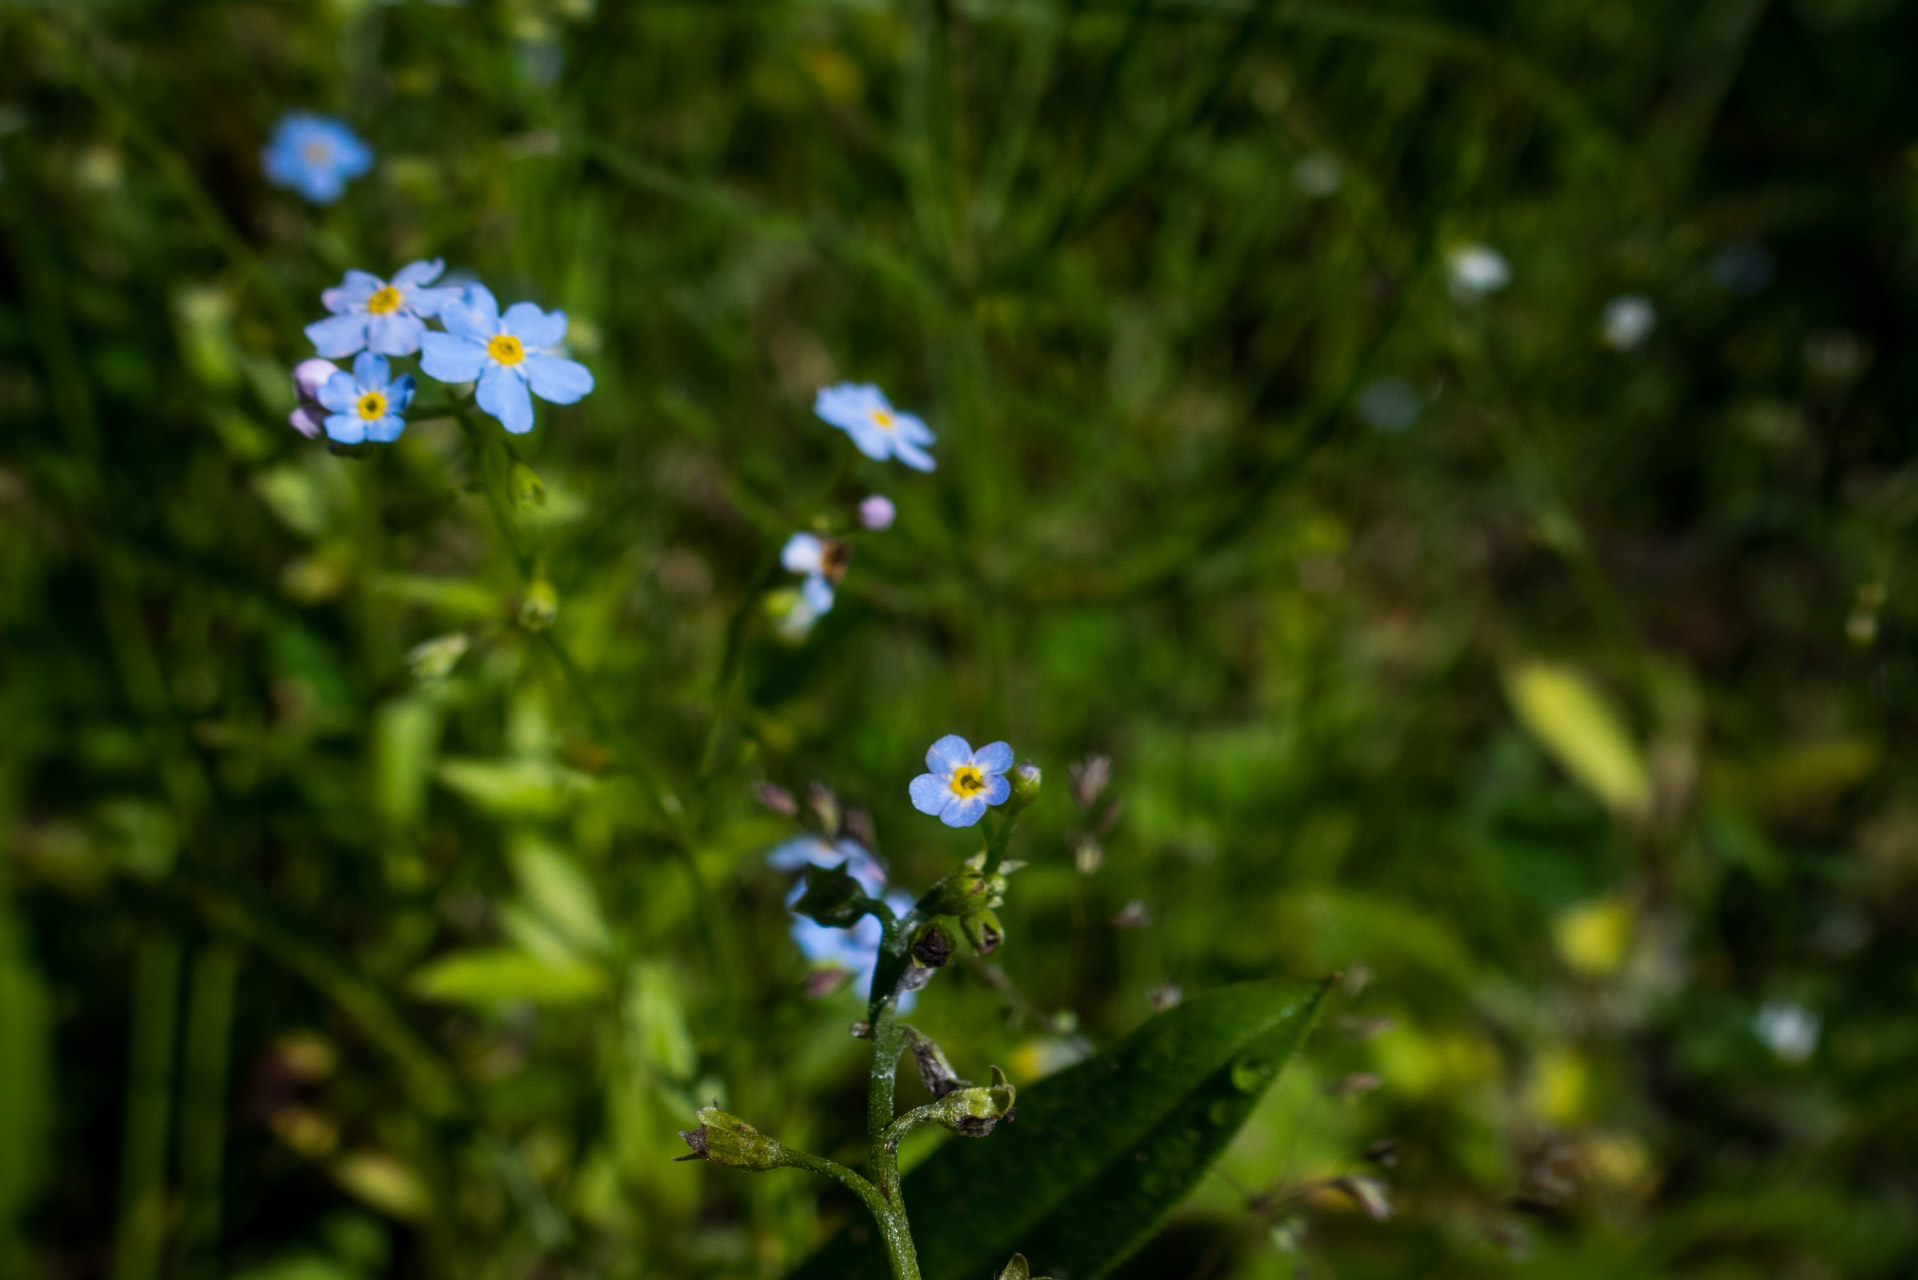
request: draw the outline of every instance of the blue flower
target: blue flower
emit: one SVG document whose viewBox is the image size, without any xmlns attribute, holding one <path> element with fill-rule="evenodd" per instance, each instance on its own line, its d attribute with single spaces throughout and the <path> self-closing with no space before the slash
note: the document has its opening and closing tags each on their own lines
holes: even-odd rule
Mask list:
<svg viewBox="0 0 1918 1280">
<path fill-rule="evenodd" d="M 1005 741 L 992 742 L 975 752 L 967 741 L 956 735 L 946 735 L 934 743 L 925 755 L 929 772 L 913 779 L 908 792 L 916 810 L 937 817 L 948 826 L 961 827 L 977 824 L 988 807 L 1002 804 L 1010 794 L 1010 783 L 1004 775 L 1014 763 L 1014 752 Z"/>
<path fill-rule="evenodd" d="M 365 348 L 391 357 L 417 354 L 426 330 L 424 318 L 438 316 L 444 304 L 457 299 L 461 291 L 457 287 L 426 288 L 443 272 L 441 259 L 413 262 L 399 270 L 389 283 L 363 271 L 347 270 L 340 286 L 322 291 L 322 302 L 333 316 L 306 326 L 305 332 L 321 356 L 341 359 Z"/>
<path fill-rule="evenodd" d="M 573 404 L 594 389 L 594 377 L 584 365 L 552 353 L 564 337 L 568 323 L 563 311 L 546 312 L 531 302 L 515 303 L 501 316 L 496 299 L 482 284 L 469 285 L 460 299 L 445 302 L 438 314 L 447 332 L 425 334 L 421 367 L 429 376 L 451 383 L 478 381 L 476 400 L 481 409 L 497 418 L 508 432 L 522 435 L 535 425 L 530 394 L 555 404 Z"/>
<path fill-rule="evenodd" d="M 831 610 L 835 598 L 834 587 L 843 577 L 850 560 L 850 548 L 843 540 L 818 537 L 810 533 L 800 532 L 792 535 L 782 549 L 781 560 L 784 567 L 792 572 L 805 575 L 801 590 L 801 600 L 807 611 L 808 623 Z"/>
<path fill-rule="evenodd" d="M 922 472 L 934 471 L 936 463 L 922 448 L 933 443 L 936 438 L 919 417 L 895 410 L 881 391 L 874 385 L 844 383 L 818 390 L 813 408 L 819 417 L 848 434 L 860 452 L 878 461 L 893 457 Z"/>
<path fill-rule="evenodd" d="M 335 372 L 319 390 L 318 400 L 330 413 L 323 423 L 327 436 L 337 443 L 356 444 L 369 440 L 387 444 L 398 438 L 406 426 L 401 415 L 411 402 L 416 380 L 409 374 L 390 380 L 387 358 L 372 352 L 361 352 L 355 360 L 352 373 Z"/>
<path fill-rule="evenodd" d="M 296 190 L 312 203 L 331 204 L 340 197 L 347 181 L 370 170 L 374 153 L 341 120 L 297 111 L 281 118 L 261 155 L 265 176 L 275 185 Z"/>
<path fill-rule="evenodd" d="M 855 987 L 869 988 L 884 930 L 879 920 L 869 914 L 847 929 L 828 927 L 795 913 L 790 924 L 790 936 L 809 962 L 823 969 L 843 971 L 851 975 Z M 902 915 L 914 905 L 910 894 L 886 890 L 886 875 L 876 860 L 858 842 L 844 838 L 833 844 L 816 835 L 802 835 L 779 845 L 766 856 L 769 866 L 792 873 L 810 864 L 824 868 L 842 866 L 871 896 L 880 897 L 896 915 Z M 805 887 L 802 882 L 796 883 L 785 899 L 789 908 L 798 901 Z M 913 1001 L 912 993 L 901 993 L 900 1009 L 909 1010 Z"/>
</svg>

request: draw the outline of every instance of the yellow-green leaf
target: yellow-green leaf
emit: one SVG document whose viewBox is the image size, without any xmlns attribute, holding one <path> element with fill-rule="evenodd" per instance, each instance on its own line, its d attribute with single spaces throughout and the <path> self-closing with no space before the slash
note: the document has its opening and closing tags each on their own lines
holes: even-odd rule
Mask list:
<svg viewBox="0 0 1918 1280">
<path fill-rule="evenodd" d="M 1641 819 L 1651 811 L 1652 785 L 1644 757 L 1623 720 L 1604 693 L 1585 674 L 1568 665 L 1529 660 L 1507 670 L 1505 681 L 1508 697 L 1521 723 L 1572 777 L 1617 814 Z"/>
</svg>

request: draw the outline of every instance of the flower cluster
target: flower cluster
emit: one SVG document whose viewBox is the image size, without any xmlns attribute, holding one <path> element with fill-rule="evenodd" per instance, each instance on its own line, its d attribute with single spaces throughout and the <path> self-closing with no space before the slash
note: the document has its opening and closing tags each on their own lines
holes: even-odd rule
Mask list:
<svg viewBox="0 0 1918 1280">
<path fill-rule="evenodd" d="M 320 295 L 330 316 L 305 327 L 322 360 L 305 361 L 294 373 L 302 403 L 291 421 L 304 434 L 317 436 L 316 423 L 334 443 L 392 442 L 405 427 L 401 414 L 413 396 L 414 380 L 410 373 L 389 381 L 386 357 L 420 356 L 422 372 L 449 384 L 476 383 L 476 403 L 512 433 L 523 434 L 534 427 L 532 396 L 557 404 L 575 403 L 594 388 L 594 379 L 587 367 L 560 354 L 567 327 L 566 314 L 521 301 L 501 312 L 494 295 L 483 285 L 433 286 L 445 268 L 439 259 L 406 264 L 388 280 L 357 270 L 347 271 L 340 285 Z M 326 361 L 356 356 L 351 376 Z M 428 319 L 440 321 L 445 331 L 428 330 Z"/>
</svg>

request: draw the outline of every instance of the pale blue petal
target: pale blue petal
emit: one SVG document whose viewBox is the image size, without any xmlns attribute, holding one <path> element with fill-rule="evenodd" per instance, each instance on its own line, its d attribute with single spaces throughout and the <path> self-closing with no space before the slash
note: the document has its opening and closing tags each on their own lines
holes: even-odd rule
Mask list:
<svg viewBox="0 0 1918 1280">
<path fill-rule="evenodd" d="M 496 318 L 490 318 L 472 305 L 471 289 L 455 299 L 443 302 L 438 315 L 448 334 L 483 347 L 498 331 Z"/>
<path fill-rule="evenodd" d="M 831 611 L 834 601 L 834 590 L 831 584 L 822 576 L 816 574 L 807 576 L 801 587 L 801 595 L 807 606 L 817 615 L 823 615 Z"/>
<path fill-rule="evenodd" d="M 999 805 L 1009 797 L 1011 789 L 1010 781 L 1002 774 L 988 776 L 985 789 L 980 794 L 989 805 Z"/>
<path fill-rule="evenodd" d="M 335 414 L 326 418 L 324 426 L 327 436 L 338 443 L 347 444 L 363 443 L 365 436 L 365 422 L 355 414 Z"/>
<path fill-rule="evenodd" d="M 510 434 L 523 434 L 531 430 L 534 424 L 532 402 L 524 379 L 507 367 L 493 361 L 480 374 L 476 395 L 477 402 L 482 409 L 496 417 Z"/>
<path fill-rule="evenodd" d="M 405 420 L 397 414 L 388 414 L 368 424 L 366 431 L 367 438 L 380 443 L 390 443 L 399 438 L 405 427 Z"/>
<path fill-rule="evenodd" d="M 815 964 L 825 964 L 843 968 L 853 968 L 857 963 L 857 956 L 850 951 L 847 931 L 820 925 L 805 917 L 795 915 L 792 920 L 790 935 L 807 959 Z"/>
<path fill-rule="evenodd" d="M 955 798 L 945 777 L 929 773 L 916 776 L 909 785 L 909 796 L 914 806 L 919 812 L 937 816 Z"/>
<path fill-rule="evenodd" d="M 552 347 L 564 339 L 567 326 L 566 315 L 560 311 L 546 312 L 532 302 L 522 302 L 511 305 L 504 313 L 501 320 L 504 331 L 521 339 L 523 345 L 529 350 Z"/>
<path fill-rule="evenodd" d="M 901 440 L 908 444 L 921 446 L 933 444 L 936 438 L 934 434 L 918 416 L 898 412 L 895 416 L 895 431 Z"/>
<path fill-rule="evenodd" d="M 973 752 L 968 742 L 960 736 L 950 734 L 941 737 L 929 748 L 925 757 L 927 768 L 935 774 L 950 775 L 955 769 L 972 761 Z"/>
<path fill-rule="evenodd" d="M 330 358 L 343 358 L 361 350 L 365 346 L 368 317 L 364 312 L 349 312 L 309 324 L 304 329 L 305 335 L 312 341 L 319 355 Z"/>
<path fill-rule="evenodd" d="M 356 357 L 353 366 L 353 376 L 362 391 L 384 391 L 391 378 L 388 362 L 385 357 L 372 351 L 365 351 Z"/>
<path fill-rule="evenodd" d="M 418 352 L 426 327 L 421 319 L 404 311 L 372 317 L 367 326 L 367 345 L 373 351 L 392 356 L 408 356 Z"/>
<path fill-rule="evenodd" d="M 351 309 L 363 309 L 374 293 L 384 286 L 384 282 L 370 273 L 359 270 L 346 270 L 340 287 L 331 291 L 344 306 Z"/>
<path fill-rule="evenodd" d="M 594 389 L 594 377 L 585 366 L 575 361 L 543 354 L 528 354 L 523 361 L 523 370 L 534 394 L 551 403 L 560 404 L 574 403 Z"/>
<path fill-rule="evenodd" d="M 847 421 L 842 427 L 860 452 L 871 459 L 883 461 L 892 455 L 895 442 L 888 434 L 881 430 L 865 416 Z"/>
<path fill-rule="evenodd" d="M 410 374 L 405 374 L 394 380 L 387 389 L 389 404 L 394 412 L 404 412 L 410 405 L 416 392 L 416 379 Z"/>
<path fill-rule="evenodd" d="M 820 539 L 810 533 L 800 532 L 792 535 L 784 546 L 781 553 L 781 564 L 790 572 L 805 574 L 821 572 L 824 561 L 824 549 Z"/>
<path fill-rule="evenodd" d="M 324 428 L 321 418 L 310 406 L 303 405 L 289 414 L 289 422 L 295 430 L 309 439 L 318 438 Z"/>
<path fill-rule="evenodd" d="M 939 816 L 941 822 L 950 827 L 964 827 L 976 824 L 987 811 L 988 805 L 984 794 L 963 798 L 955 797 L 953 801 Z"/>
<path fill-rule="evenodd" d="M 1014 763 L 1014 753 L 1009 744 L 1003 741 L 995 741 L 982 747 L 974 754 L 972 762 L 985 772 L 991 774 L 1004 774 Z"/>
<path fill-rule="evenodd" d="M 915 445 L 902 439 L 897 439 L 893 442 L 895 456 L 909 467 L 928 474 L 936 469 L 936 464 L 933 458 Z"/>
<path fill-rule="evenodd" d="M 405 291 L 404 301 L 405 307 L 418 316 L 431 318 L 439 316 L 445 306 L 457 304 L 463 291 L 457 287 L 436 287 L 432 288 L 412 288 Z"/>
<path fill-rule="evenodd" d="M 443 259 L 422 260 L 407 264 L 397 271 L 390 282 L 404 292 L 428 285 L 440 275 L 444 268 Z"/>
<path fill-rule="evenodd" d="M 869 384 L 842 383 L 820 389 L 816 394 L 814 410 L 819 417 L 841 429 L 850 429 L 855 422 L 870 422 L 873 409 L 887 407 L 885 398 L 878 388 Z"/>
<path fill-rule="evenodd" d="M 497 300 L 488 288 L 481 283 L 475 282 L 466 286 L 462 296 L 462 305 L 485 326 L 487 337 L 498 332 L 500 315 Z"/>
<path fill-rule="evenodd" d="M 359 388 L 354 376 L 341 370 L 330 377 L 319 389 L 317 398 L 323 406 L 334 413 L 345 413 L 350 412 L 359 397 Z"/>
<path fill-rule="evenodd" d="M 794 837 L 777 846 L 766 855 L 767 865 L 776 870 L 793 872 L 808 864 L 825 866 L 832 856 L 833 850 L 825 841 L 816 835 L 807 834 Z"/>
<path fill-rule="evenodd" d="M 483 346 L 447 333 L 429 332 L 423 336 L 421 367 L 425 373 L 444 382 L 455 383 L 471 382 L 479 378 L 489 361 Z"/>
</svg>

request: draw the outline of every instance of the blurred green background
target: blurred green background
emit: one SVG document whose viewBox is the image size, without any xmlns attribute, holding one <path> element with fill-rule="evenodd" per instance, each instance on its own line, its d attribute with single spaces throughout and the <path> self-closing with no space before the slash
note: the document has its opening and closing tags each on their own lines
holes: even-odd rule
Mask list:
<svg viewBox="0 0 1918 1280">
<path fill-rule="evenodd" d="M 1315 1038 L 1129 1277 L 1886 1277 L 1918 1274 L 1918 681 L 1899 557 L 1918 511 L 1910 334 L 1918 288 L 1917 10 L 1888 0 L 1439 0 L 813 0 L 809 2 L 101 3 L 0 10 L 0 840 L 0 1274 L 51 1280 L 780 1277 L 859 1209 L 821 1181 L 669 1163 L 692 1109 L 715 1097 L 784 1140 L 853 1160 L 863 1143 L 856 996 L 811 998 L 765 851 L 799 828 L 755 800 L 756 784 L 826 785 L 869 814 L 896 881 L 921 890 L 973 846 L 909 807 L 905 787 L 934 737 L 1007 738 L 1049 778 L 1023 829 L 1003 951 L 939 977 L 914 1016 L 974 1076 L 997 1061 L 1023 1086 L 1141 1023 L 1157 1005 L 1247 976 L 1343 974 Z M 339 458 L 284 425 L 322 287 L 434 255 L 500 294 L 564 308 L 599 389 L 515 444 L 548 493 L 526 527 L 560 600 L 547 637 L 516 625 L 523 578 L 493 529 L 457 425 L 419 412 L 395 446 Z M 836 608 L 802 645 L 780 644 L 758 607 L 786 535 L 877 490 L 898 502 L 897 526 L 864 536 Z M 258 148 L 289 109 L 341 115 L 378 151 L 376 168 L 325 210 L 263 183 Z M 939 432 L 935 475 L 865 461 L 809 411 L 817 386 L 873 380 Z M 1067 767 L 1094 752 L 1114 762 L 1096 813 L 1073 803 Z M 467 647 L 447 675 L 415 672 L 409 649 L 457 633 Z"/>
</svg>

